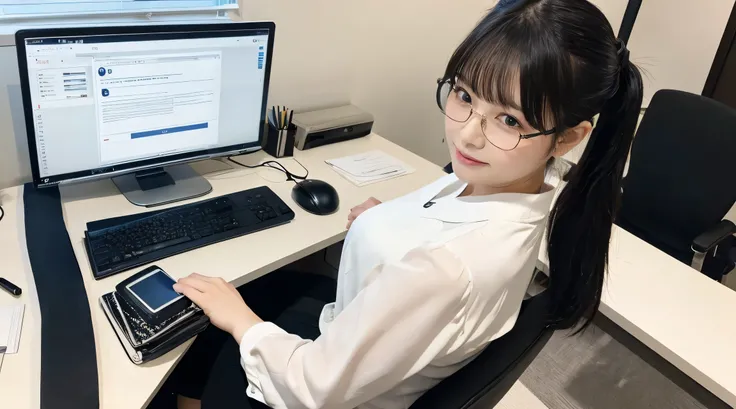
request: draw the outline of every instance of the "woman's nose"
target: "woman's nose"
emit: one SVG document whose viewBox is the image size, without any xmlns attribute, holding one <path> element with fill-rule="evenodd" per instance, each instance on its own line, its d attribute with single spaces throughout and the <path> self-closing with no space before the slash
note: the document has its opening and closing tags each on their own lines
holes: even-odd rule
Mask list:
<svg viewBox="0 0 736 409">
<path fill-rule="evenodd" d="M 472 115 L 464 125 L 460 132 L 460 142 L 466 146 L 471 146 L 477 149 L 481 149 L 485 146 L 485 142 L 487 141 L 482 128 L 483 118 L 477 115 Z"/>
</svg>

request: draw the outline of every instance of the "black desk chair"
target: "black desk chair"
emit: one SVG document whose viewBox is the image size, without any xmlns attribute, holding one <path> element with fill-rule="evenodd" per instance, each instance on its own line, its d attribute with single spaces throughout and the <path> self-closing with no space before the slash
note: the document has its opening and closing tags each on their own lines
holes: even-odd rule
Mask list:
<svg viewBox="0 0 736 409">
<path fill-rule="evenodd" d="M 679 260 L 714 279 L 719 280 L 735 267 L 730 248 L 735 241 L 736 226 L 723 218 L 736 200 L 736 183 L 734 179 L 734 160 L 736 156 L 736 111 L 718 102 L 701 96 L 673 90 L 662 90 L 655 94 L 642 120 L 632 146 L 629 169 L 624 183 L 621 207 L 616 224 Z"/>
<path fill-rule="evenodd" d="M 521 311 L 512 330 L 500 338 L 492 342 L 483 352 L 467 365 L 451 376 L 445 379 L 418 399 L 409 409 L 489 409 L 494 407 L 504 396 L 546 344 L 553 332 L 546 323 L 549 301 L 548 293 L 544 292 L 523 302 Z"/>
</svg>

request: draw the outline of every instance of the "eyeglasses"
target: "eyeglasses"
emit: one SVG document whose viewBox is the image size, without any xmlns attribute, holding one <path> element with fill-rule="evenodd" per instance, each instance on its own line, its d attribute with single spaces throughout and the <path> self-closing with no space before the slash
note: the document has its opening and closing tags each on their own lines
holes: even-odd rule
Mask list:
<svg viewBox="0 0 736 409">
<path fill-rule="evenodd" d="M 464 123 L 468 121 L 473 114 L 475 114 L 481 117 L 481 130 L 488 141 L 493 145 L 501 150 L 508 151 L 515 149 L 519 144 L 521 139 L 528 139 L 543 135 L 550 135 L 556 132 L 555 128 L 548 130 L 526 135 L 521 134 L 518 129 L 511 125 L 494 119 L 489 121 L 486 115 L 479 113 L 472 107 L 471 103 L 463 99 L 466 94 L 460 95 L 461 90 L 455 84 L 454 79 L 437 79 L 438 86 L 436 95 L 438 107 L 450 120 L 460 123 Z"/>
</svg>

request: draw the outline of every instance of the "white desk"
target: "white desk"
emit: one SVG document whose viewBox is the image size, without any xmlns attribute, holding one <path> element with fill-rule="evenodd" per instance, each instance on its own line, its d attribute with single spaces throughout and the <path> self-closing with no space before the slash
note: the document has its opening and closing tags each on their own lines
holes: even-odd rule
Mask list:
<svg viewBox="0 0 736 409">
<path fill-rule="evenodd" d="M 296 217 L 292 223 L 158 261 L 159 265 L 178 278 L 194 271 L 221 276 L 240 285 L 338 241 L 344 237 L 346 216 L 350 208 L 372 195 L 385 201 L 414 190 L 443 175 L 441 168 L 375 135 L 366 138 L 297 153 L 297 157 L 310 171 L 310 177 L 326 180 L 339 191 L 341 199 L 340 211 L 326 217 L 309 215 L 293 204 L 290 198 L 292 183 L 285 183 L 281 174 L 271 170 L 228 169 L 223 163 L 208 161 L 195 165 L 201 172 L 216 171 L 206 175 L 214 187 L 211 197 L 266 184 L 295 209 Z M 736 335 L 736 323 L 717 318 L 718 311 L 736 311 L 736 294 L 703 276 L 622 230 L 615 229 L 611 252 L 611 272 L 601 307 L 603 313 L 727 403 L 736 406 L 736 348 L 731 347 Z M 188 345 L 184 345 L 147 365 L 135 366 L 127 358 L 98 305 L 97 298 L 133 272 L 95 281 L 92 277 L 81 241 L 86 221 L 145 211 L 128 203 L 108 180 L 62 188 L 65 218 L 89 297 L 96 340 L 101 405 L 102 409 L 119 408 L 144 408 Z M 22 208 L 22 188 L 15 187 L 0 191 L 0 199 L 7 215 L 0 223 L 0 256 L 3 268 L 0 274 L 23 288 L 22 302 L 27 304 L 19 354 L 6 356 L 0 374 L 0 408 L 39 408 L 40 340 L 40 314 L 25 249 Z M 406 162 L 418 170 L 413 175 L 359 188 L 342 179 L 324 163 L 325 159 L 371 150 L 380 149 Z M 518 383 L 502 402 L 501 408 L 544 408 Z M 248 163 L 257 163 L 267 155 L 259 153 L 239 158 Z M 283 163 L 297 173 L 301 168 L 286 158 Z M 10 296 L 0 292 L 0 303 L 13 302 Z"/>
<path fill-rule="evenodd" d="M 339 192 L 341 201 L 339 210 L 331 216 L 312 216 L 301 209 L 289 198 L 294 183 L 284 181 L 284 175 L 269 169 L 239 169 L 227 172 L 218 172 L 207 175 L 213 186 L 212 197 L 266 184 L 296 212 L 295 219 L 289 224 L 227 241 L 155 262 L 176 279 L 195 272 L 222 277 L 236 285 L 240 285 L 343 239 L 346 233 L 345 226 L 349 209 L 371 196 L 384 200 L 400 196 L 420 187 L 442 175 L 441 169 L 419 157 L 377 136 L 371 137 L 297 153 L 297 159 L 310 171 L 310 177 L 327 181 Z M 81 269 L 89 299 L 95 331 L 100 379 L 101 408 L 143 408 L 188 345 L 183 345 L 164 357 L 138 367 L 131 363 L 121 349 L 118 341 L 98 304 L 99 296 L 114 289 L 115 284 L 139 269 L 97 281 L 92 278 L 82 240 L 85 222 L 147 210 L 129 204 L 108 179 L 92 184 L 77 185 L 62 190 L 66 223 Z M 359 188 L 336 174 L 323 160 L 366 151 L 378 148 L 406 162 L 418 170 L 414 174 Z M 203 173 L 217 169 L 228 169 L 227 165 L 209 161 L 200 163 L 197 169 Z M 238 158 L 245 163 L 256 164 L 266 157 L 264 152 Z M 280 161 L 296 173 L 300 173 L 299 165 L 287 159 Z"/>
<path fill-rule="evenodd" d="M 291 223 L 161 260 L 156 263 L 177 279 L 195 271 L 220 276 L 239 285 L 344 239 L 348 210 L 371 196 L 387 200 L 406 194 L 444 175 L 439 167 L 376 135 L 365 138 L 297 153 L 298 160 L 309 169 L 310 177 L 327 181 L 338 190 L 341 201 L 338 213 L 328 216 L 315 216 L 302 211 L 289 197 L 294 183 L 284 181 L 284 175 L 273 170 L 231 169 L 229 165 L 216 161 L 204 161 L 193 166 L 213 184 L 212 197 L 266 184 L 293 208 L 297 216 Z M 105 218 L 147 211 L 128 203 L 108 179 L 61 188 L 66 225 L 80 266 L 89 301 L 96 342 L 101 409 L 127 409 L 144 408 L 190 343 L 183 345 L 161 358 L 140 366 L 133 365 L 126 356 L 98 303 L 99 296 L 114 289 L 115 284 L 144 267 L 97 281 L 92 278 L 82 240 L 86 222 Z M 6 216 L 0 224 L 0 245 L 3 263 L 2 275 L 22 287 L 25 292 L 20 299 L 27 307 L 19 354 L 6 356 L 0 373 L 0 408 L 39 408 L 40 351 L 40 314 L 25 249 L 25 241 L 17 237 L 23 234 L 22 187 L 14 187 L 0 192 Z M 359 188 L 339 176 L 325 164 L 323 160 L 371 150 L 379 149 L 404 161 L 416 169 L 414 174 Z M 504 401 L 504 408 L 519 408 L 544 407 L 522 386 L 517 383 Z M 238 157 L 241 162 L 256 164 L 268 156 L 264 152 Z M 301 175 L 301 167 L 290 159 L 282 159 L 282 164 Z M 0 303 L 12 301 L 11 297 L 0 292 Z"/>
<path fill-rule="evenodd" d="M 20 302 L 25 304 L 25 312 L 18 354 L 6 355 L 0 369 L 0 408 L 36 408 L 40 407 L 39 385 L 41 340 L 40 335 L 40 312 L 26 251 L 21 186 L 0 190 L 0 201 L 6 214 L 0 223 L 0 275 L 17 285 L 24 291 L 18 300 L 0 289 L 0 306 Z"/>
<path fill-rule="evenodd" d="M 615 225 L 610 252 L 610 273 L 603 294 L 600 311 L 623 329 L 729 405 L 736 408 L 736 323 L 731 317 L 736 308 L 736 292 L 709 278 Z"/>
<path fill-rule="evenodd" d="M 731 406 L 736 407 L 736 322 L 728 318 L 736 308 L 736 292 L 682 263 L 614 224 L 612 233 L 609 260 L 609 273 L 604 287 L 599 311 L 621 328 L 720 399 Z M 541 247 L 538 268 L 547 271 L 547 261 L 545 249 Z"/>
</svg>

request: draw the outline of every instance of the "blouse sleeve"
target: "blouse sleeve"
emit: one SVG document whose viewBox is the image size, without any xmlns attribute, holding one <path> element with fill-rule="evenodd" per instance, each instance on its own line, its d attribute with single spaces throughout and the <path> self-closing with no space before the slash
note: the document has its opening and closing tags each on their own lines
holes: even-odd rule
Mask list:
<svg viewBox="0 0 736 409">
<path fill-rule="evenodd" d="M 306 340 L 284 331 L 271 322 L 260 323 L 246 332 L 240 341 L 240 350 L 244 369 L 250 386 L 247 394 L 275 408 L 308 409 L 353 408 L 389 390 L 428 365 L 439 353 L 447 349 L 462 330 L 464 308 L 470 289 L 469 275 L 458 257 L 444 247 L 415 249 L 397 263 L 379 266 L 373 281 L 362 290 L 315 341 Z"/>
</svg>

